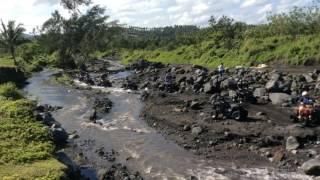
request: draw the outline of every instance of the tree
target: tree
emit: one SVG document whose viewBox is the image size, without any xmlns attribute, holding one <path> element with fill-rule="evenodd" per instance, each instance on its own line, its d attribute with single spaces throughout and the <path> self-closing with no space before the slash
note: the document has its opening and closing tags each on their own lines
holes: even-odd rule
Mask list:
<svg viewBox="0 0 320 180">
<path fill-rule="evenodd" d="M 23 42 L 23 34 L 25 30 L 22 25 L 23 24 L 18 24 L 16 27 L 15 21 L 9 21 L 7 25 L 5 25 L 3 21 L 1 21 L 2 29 L 1 27 L 1 32 L 0 41 L 3 46 L 7 49 L 8 49 L 11 55 L 14 62 L 14 64 L 16 68 L 17 71 L 18 69 L 18 64 L 16 58 L 16 47 Z"/>
<path fill-rule="evenodd" d="M 209 20 L 209 24 L 211 28 L 211 29 L 215 30 L 215 27 L 217 23 L 217 19 L 213 16 L 211 16 Z"/>
<path fill-rule="evenodd" d="M 106 47 L 109 42 L 112 31 L 108 31 L 111 27 L 116 25 L 116 22 L 107 23 L 108 16 L 105 13 L 105 9 L 100 7 L 96 5 L 87 10 L 84 14 L 72 13 L 70 18 L 68 19 L 63 18 L 58 11 L 54 12 L 51 18 L 44 23 L 42 28 L 45 33 L 42 39 L 44 40 L 44 44 L 48 44 L 51 50 L 57 51 L 59 54 L 60 66 L 65 67 L 74 68 L 78 61 L 80 63 L 89 59 L 89 55 L 95 51 L 102 47 Z"/>
<path fill-rule="evenodd" d="M 61 3 L 65 9 L 75 12 L 78 11 L 78 7 L 82 5 L 86 5 L 87 6 L 91 4 L 93 2 L 90 0 L 61 0 Z"/>
</svg>

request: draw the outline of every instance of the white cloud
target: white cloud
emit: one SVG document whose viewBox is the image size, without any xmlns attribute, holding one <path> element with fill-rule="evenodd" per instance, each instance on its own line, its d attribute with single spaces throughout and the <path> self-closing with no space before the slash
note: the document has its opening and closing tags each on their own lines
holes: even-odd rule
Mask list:
<svg viewBox="0 0 320 180">
<path fill-rule="evenodd" d="M 200 3 L 192 7 L 192 12 L 194 15 L 198 15 L 201 14 L 209 9 L 209 6 L 207 4 L 203 3 Z"/>
<path fill-rule="evenodd" d="M 303 6 L 309 4 L 313 0 L 222 0 L 224 1 L 218 0 L 93 0 L 95 4 L 99 4 L 107 8 L 107 13 L 111 16 L 111 20 L 120 20 L 121 23 L 125 23 L 129 25 L 140 26 L 146 26 L 150 27 L 155 26 L 162 26 L 180 24 L 189 24 L 202 25 L 206 24 L 211 15 L 218 17 L 222 15 L 226 15 L 235 18 L 236 20 L 243 21 L 250 23 L 258 23 L 265 22 L 266 18 L 265 17 L 266 12 L 270 11 L 278 13 L 287 11 L 294 6 Z M 59 4 L 60 0 L 10 0 L 10 2 L 2 3 L 0 7 L 0 18 L 6 21 L 10 19 L 13 19 L 24 24 L 29 31 L 31 31 L 33 27 L 41 25 L 45 20 L 49 18 L 52 12 L 56 9 L 62 10 L 62 8 Z M 65 10 L 62 14 L 66 14 Z"/>
<path fill-rule="evenodd" d="M 59 0 L 36 0 L 34 3 L 34 5 L 41 4 L 47 4 L 54 5 L 59 3 L 61 1 Z"/>
<path fill-rule="evenodd" d="M 258 14 L 265 14 L 272 11 L 273 9 L 273 5 L 271 4 L 266 4 L 266 5 L 262 7 L 262 8 L 257 11 Z"/>
<path fill-rule="evenodd" d="M 255 2 L 256 4 L 257 0 L 245 0 L 241 5 L 241 7 L 249 7 L 255 5 Z"/>
</svg>

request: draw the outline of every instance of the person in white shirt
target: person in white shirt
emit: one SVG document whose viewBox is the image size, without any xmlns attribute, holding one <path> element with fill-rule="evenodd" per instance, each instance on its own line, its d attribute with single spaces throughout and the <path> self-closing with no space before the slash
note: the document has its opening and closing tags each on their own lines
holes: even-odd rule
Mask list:
<svg viewBox="0 0 320 180">
<path fill-rule="evenodd" d="M 220 75 L 221 77 L 225 71 L 225 68 L 223 63 L 221 63 L 218 67 L 218 71 Z"/>
</svg>

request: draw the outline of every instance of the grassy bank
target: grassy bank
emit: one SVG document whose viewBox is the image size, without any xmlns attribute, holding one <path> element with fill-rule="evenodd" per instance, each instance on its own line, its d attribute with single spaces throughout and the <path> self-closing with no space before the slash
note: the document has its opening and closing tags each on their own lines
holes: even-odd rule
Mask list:
<svg viewBox="0 0 320 180">
<path fill-rule="evenodd" d="M 60 179 L 64 177 L 66 169 L 66 166 L 54 159 L 53 154 L 55 147 L 52 141 L 52 139 L 47 128 L 37 121 L 33 115 L 34 103 L 22 98 L 22 97 L 13 83 L 0 85 L 0 104 L 1 102 L 0 111 L 0 177 L 3 179 Z"/>
<path fill-rule="evenodd" d="M 302 36 L 294 38 L 287 36 L 281 36 L 265 38 L 249 38 L 243 41 L 238 49 L 233 49 L 229 50 L 223 47 L 222 43 L 220 44 L 212 40 L 207 40 L 197 44 L 188 46 L 184 46 L 171 50 L 158 49 L 152 50 L 142 50 L 144 49 L 132 50 L 124 49 L 120 50 L 121 58 L 124 64 L 128 64 L 140 59 L 145 59 L 151 61 L 175 64 L 196 64 L 208 67 L 215 67 L 222 62 L 231 67 L 239 65 L 247 66 L 262 63 L 274 62 L 283 64 L 294 65 L 301 65 L 311 63 L 318 63 L 320 56 L 320 35 L 312 35 L 308 36 Z"/>
<path fill-rule="evenodd" d="M 42 68 L 47 67 L 55 67 L 57 63 L 58 53 L 55 52 L 50 54 L 46 53 L 37 41 L 33 41 L 31 42 L 25 43 L 17 47 L 17 51 L 16 56 L 19 69 L 27 74 L 31 74 L 33 72 L 37 72 L 42 70 Z M 12 57 L 9 53 L 2 52 L 1 54 L 0 52 L 0 68 L 3 67 L 8 67 L 10 68 L 15 67 Z"/>
<path fill-rule="evenodd" d="M 0 67 L 15 67 L 12 59 L 11 58 L 11 57 L 6 54 L 0 54 Z"/>
</svg>

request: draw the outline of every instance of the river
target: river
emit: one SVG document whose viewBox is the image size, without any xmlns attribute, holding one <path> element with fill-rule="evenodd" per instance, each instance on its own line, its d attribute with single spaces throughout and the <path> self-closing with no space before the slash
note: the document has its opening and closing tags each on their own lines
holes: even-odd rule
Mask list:
<svg viewBox="0 0 320 180">
<path fill-rule="evenodd" d="M 53 113 L 54 118 L 58 121 L 67 132 L 72 132 L 76 131 L 79 136 L 74 143 L 81 147 L 88 160 L 86 166 L 91 169 L 88 176 L 92 179 L 97 179 L 96 174 L 99 168 L 105 168 L 105 161 L 95 153 L 96 149 L 103 147 L 108 150 L 113 149 L 120 153 L 115 162 L 125 164 L 131 171 L 139 171 L 145 179 L 189 179 L 193 176 L 199 179 L 211 180 L 224 179 L 312 179 L 300 173 L 279 172 L 273 169 L 262 168 L 250 169 L 234 167 L 231 162 L 226 162 L 224 166 L 218 165 L 214 162 L 204 158 L 197 156 L 186 150 L 180 147 L 173 142 L 167 139 L 139 118 L 140 113 L 143 108 L 143 104 L 139 99 L 139 93 L 125 90 L 118 87 L 108 88 L 92 87 L 109 93 L 107 96 L 114 104 L 111 112 L 100 119 L 98 124 L 89 123 L 88 118 L 92 108 L 90 104 L 90 97 L 87 92 L 55 83 L 50 80 L 52 75 L 57 71 L 48 69 L 35 74 L 28 80 L 29 84 L 25 88 L 29 98 L 37 100 L 41 104 L 49 104 L 55 106 L 61 106 L 64 108 Z M 111 78 L 116 79 L 124 78 L 131 74 L 128 72 L 121 72 L 111 76 Z M 80 87 L 88 85 L 76 81 Z"/>
</svg>

